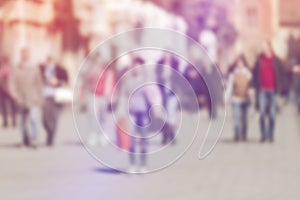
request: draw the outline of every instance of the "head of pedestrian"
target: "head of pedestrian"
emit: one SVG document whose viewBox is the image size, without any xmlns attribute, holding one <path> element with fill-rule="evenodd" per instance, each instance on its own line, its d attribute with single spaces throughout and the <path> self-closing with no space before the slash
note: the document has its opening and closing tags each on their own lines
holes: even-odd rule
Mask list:
<svg viewBox="0 0 300 200">
<path fill-rule="evenodd" d="M 195 79 L 199 76 L 201 76 L 199 71 L 193 66 L 188 66 L 190 67 L 187 67 L 186 71 L 188 76 L 193 79 Z"/>
<path fill-rule="evenodd" d="M 264 42 L 263 40 L 262 47 L 262 54 L 267 57 L 273 57 L 274 53 L 271 41 L 269 40 L 265 40 Z"/>
<path fill-rule="evenodd" d="M 89 63 L 92 64 L 89 66 L 94 67 L 102 67 L 100 64 L 101 58 L 101 54 L 97 52 L 96 53 L 92 55 L 89 59 Z"/>
<path fill-rule="evenodd" d="M 30 56 L 29 49 L 25 47 L 21 50 L 21 62 L 27 63 L 28 61 L 29 63 Z"/>
<path fill-rule="evenodd" d="M 162 59 L 159 62 L 159 64 L 165 65 L 169 67 L 171 67 L 175 70 L 178 71 L 179 69 L 179 62 L 177 58 L 176 59 L 176 55 L 173 54 L 168 52 L 165 52 L 163 55 Z"/>
<path fill-rule="evenodd" d="M 145 64 L 145 62 L 141 57 L 137 56 L 133 56 L 132 60 L 133 60 L 132 64 L 133 62 L 133 67 L 141 66 Z"/>
<path fill-rule="evenodd" d="M 172 61 L 172 55 L 169 53 L 164 53 L 163 58 L 163 60 L 162 60 L 164 64 L 171 65 Z"/>
<path fill-rule="evenodd" d="M 248 67 L 248 65 L 245 55 L 241 54 L 242 55 L 239 55 L 235 61 L 234 65 L 234 69 L 240 69 L 246 67 Z"/>
<path fill-rule="evenodd" d="M 164 56 L 159 60 L 158 64 L 161 69 L 162 70 L 158 70 L 160 71 L 158 72 L 162 74 L 157 74 L 157 75 L 166 80 L 170 79 L 172 75 L 175 71 L 178 72 L 179 70 L 179 62 L 177 58 L 172 53 L 166 52 L 162 55 Z"/>
<path fill-rule="evenodd" d="M 214 14 L 210 14 L 207 18 L 206 22 L 205 23 L 205 28 L 209 30 L 213 31 L 215 30 L 217 26 L 217 22 L 216 18 Z"/>
<path fill-rule="evenodd" d="M 9 67 L 10 65 L 9 66 L 10 63 L 9 58 L 7 56 L 3 56 L 1 60 L 0 68 L 3 67 Z"/>
<path fill-rule="evenodd" d="M 47 65 L 52 66 L 56 65 L 55 64 L 55 61 L 53 57 L 52 56 L 48 56 L 46 61 L 47 63 Z"/>
</svg>

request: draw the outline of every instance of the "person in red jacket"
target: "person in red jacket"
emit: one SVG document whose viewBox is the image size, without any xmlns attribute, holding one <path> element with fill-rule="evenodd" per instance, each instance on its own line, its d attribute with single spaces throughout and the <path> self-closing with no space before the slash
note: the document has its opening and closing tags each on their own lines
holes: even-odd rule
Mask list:
<svg viewBox="0 0 300 200">
<path fill-rule="evenodd" d="M 260 113 L 261 142 L 265 142 L 266 140 L 273 141 L 274 137 L 275 120 L 277 108 L 277 104 L 276 99 L 281 90 L 282 86 L 281 76 L 283 68 L 282 64 L 278 57 L 275 54 L 269 41 L 265 41 L 262 45 L 262 53 L 257 59 L 253 72 L 253 83 L 256 90 L 259 111 Z"/>
</svg>

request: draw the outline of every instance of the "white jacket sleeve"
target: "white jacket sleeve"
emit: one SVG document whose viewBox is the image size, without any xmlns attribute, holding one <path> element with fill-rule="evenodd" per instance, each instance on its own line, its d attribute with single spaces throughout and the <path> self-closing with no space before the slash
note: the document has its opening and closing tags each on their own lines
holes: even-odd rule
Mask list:
<svg viewBox="0 0 300 200">
<path fill-rule="evenodd" d="M 234 76 L 231 74 L 229 77 L 229 78 L 226 85 L 225 96 L 225 101 L 226 103 L 229 102 L 230 99 L 232 95 L 233 89 L 234 80 Z"/>
</svg>

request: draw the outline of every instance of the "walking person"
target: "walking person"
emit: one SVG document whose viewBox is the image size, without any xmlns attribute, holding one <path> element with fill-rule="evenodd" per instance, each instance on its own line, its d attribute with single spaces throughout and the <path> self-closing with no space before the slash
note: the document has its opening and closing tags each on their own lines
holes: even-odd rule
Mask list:
<svg viewBox="0 0 300 200">
<path fill-rule="evenodd" d="M 206 98 L 207 103 L 207 107 L 209 114 L 209 119 L 216 119 L 218 114 L 218 108 L 220 104 L 223 104 L 223 90 L 222 83 L 218 77 L 219 75 L 218 69 L 215 65 L 219 59 L 218 50 L 219 52 L 219 43 L 218 38 L 216 32 L 217 23 L 216 18 L 212 15 L 210 15 L 205 23 L 204 29 L 200 32 L 198 42 L 203 46 L 207 53 L 212 63 L 203 63 L 202 66 L 201 73 L 205 78 L 206 84 L 210 86 L 209 94 Z"/>
<path fill-rule="evenodd" d="M 259 108 L 260 116 L 261 142 L 269 141 L 273 143 L 274 137 L 275 121 L 277 109 L 277 95 L 280 94 L 281 88 L 281 72 L 283 68 L 280 60 L 275 54 L 269 41 L 264 41 L 262 44 L 262 53 L 258 57 L 256 61 L 255 65 L 253 69 L 253 83 L 256 90 L 258 107 Z"/>
<path fill-rule="evenodd" d="M 7 57 L 3 57 L 0 64 L 0 111 L 2 114 L 2 121 L 3 119 L 2 126 L 5 128 L 9 126 L 9 118 L 11 118 L 11 124 L 14 128 L 16 125 L 16 114 L 17 110 L 16 105 L 14 101 L 9 92 L 8 83 L 9 85 L 9 80 L 11 76 L 12 72 L 12 68 Z"/>
<path fill-rule="evenodd" d="M 225 101 L 228 102 L 231 98 L 233 112 L 234 128 L 234 141 L 247 141 L 247 125 L 248 119 L 247 115 L 248 113 L 248 109 L 250 102 L 249 97 L 250 85 L 252 77 L 251 71 L 249 70 L 247 62 L 244 55 L 240 55 L 234 63 L 231 69 L 228 80 L 225 96 Z"/>
<path fill-rule="evenodd" d="M 193 90 L 193 94 L 189 94 L 187 93 L 184 95 L 189 96 L 195 95 L 197 99 L 199 109 L 206 108 L 208 104 L 207 96 L 208 97 L 209 97 L 209 93 L 208 88 L 205 82 L 205 81 L 200 73 L 194 66 L 190 65 L 186 67 L 184 74 L 185 79 L 188 81 Z"/>
<path fill-rule="evenodd" d="M 23 138 L 23 143 L 25 146 L 34 147 L 35 149 L 38 133 L 38 127 L 40 116 L 40 109 L 43 103 L 42 86 L 42 79 L 38 67 L 33 64 L 30 59 L 30 54 L 28 49 L 25 48 L 21 50 L 21 59 L 17 67 L 13 70 L 9 85 L 11 94 L 13 98 L 17 104 L 20 110 L 21 118 L 21 130 Z"/>
<path fill-rule="evenodd" d="M 68 76 L 66 70 L 57 64 L 52 57 L 48 57 L 46 63 L 40 66 L 40 70 L 43 81 L 43 94 L 44 98 L 43 113 L 43 125 L 45 129 L 47 134 L 46 145 L 48 146 L 52 146 L 54 141 L 54 137 L 56 132 L 58 119 L 61 106 L 55 100 L 55 93 L 57 88 L 67 84 L 68 80 Z"/>
<path fill-rule="evenodd" d="M 298 64 L 292 67 L 293 79 L 292 78 L 293 82 L 293 86 L 295 98 L 295 102 L 297 107 L 298 112 L 300 115 L 300 65 Z"/>
<path fill-rule="evenodd" d="M 218 70 L 215 66 L 204 64 L 202 68 L 200 70 L 202 76 L 205 77 L 206 84 L 209 85 L 209 91 L 206 95 L 207 109 L 208 109 L 209 119 L 213 120 L 217 119 L 218 113 L 218 108 L 220 104 L 223 104 L 223 97 L 222 99 L 223 92 L 222 87 L 222 83 L 219 77 Z"/>
<path fill-rule="evenodd" d="M 161 94 L 163 107 L 164 107 L 167 113 L 167 120 L 163 129 L 162 130 L 162 145 L 165 145 L 171 142 L 175 145 L 175 133 L 177 125 L 178 120 L 177 115 L 178 106 L 178 101 L 176 96 L 180 91 L 180 81 L 178 73 L 179 73 L 179 64 L 178 60 L 169 53 L 165 53 L 162 59 L 158 63 L 156 69 L 156 76 L 159 89 Z"/>
<path fill-rule="evenodd" d="M 289 68 L 288 73 L 289 76 L 287 78 L 290 84 L 289 85 L 293 96 L 292 96 L 299 114 L 300 114 L 300 46 L 299 48 L 300 42 L 300 38 L 295 38 L 293 34 L 290 34 L 288 41 L 287 61 L 287 64 Z"/>
<path fill-rule="evenodd" d="M 111 114 L 110 107 L 111 102 L 110 102 L 116 80 L 115 74 L 113 70 L 107 67 L 100 54 L 95 54 L 91 59 L 89 64 L 89 68 L 83 77 L 83 86 L 81 92 L 81 101 L 83 102 L 87 96 L 87 106 L 88 116 L 89 122 L 94 122 L 89 127 L 89 135 L 87 139 L 88 145 L 93 146 L 99 144 L 104 145 L 108 142 L 102 135 L 98 133 L 100 123 L 101 127 L 101 131 L 110 134 L 110 132 L 116 132 L 112 126 L 108 121 L 108 116 L 112 115 Z M 98 136 L 101 135 L 101 137 Z"/>
<path fill-rule="evenodd" d="M 144 66 L 144 60 L 139 57 L 135 56 L 130 59 L 132 59 L 131 67 L 127 68 L 127 71 L 123 73 L 123 76 L 120 91 L 121 101 L 118 106 L 119 111 L 120 115 L 127 115 L 127 122 L 129 125 L 130 144 L 129 155 L 130 166 L 129 171 L 133 173 L 142 172 L 146 171 L 147 158 L 146 160 L 147 148 L 147 138 L 146 138 L 148 130 L 147 126 L 150 122 L 148 110 L 147 93 L 143 84 L 145 80 Z"/>
</svg>

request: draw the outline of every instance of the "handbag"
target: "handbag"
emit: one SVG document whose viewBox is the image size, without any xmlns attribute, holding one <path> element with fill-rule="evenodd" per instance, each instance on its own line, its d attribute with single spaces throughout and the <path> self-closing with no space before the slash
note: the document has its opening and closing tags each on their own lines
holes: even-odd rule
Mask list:
<svg viewBox="0 0 300 200">
<path fill-rule="evenodd" d="M 55 89 L 55 92 L 54 99 L 57 104 L 68 104 L 72 103 L 73 99 L 73 91 L 67 87 L 59 87 Z"/>
</svg>

